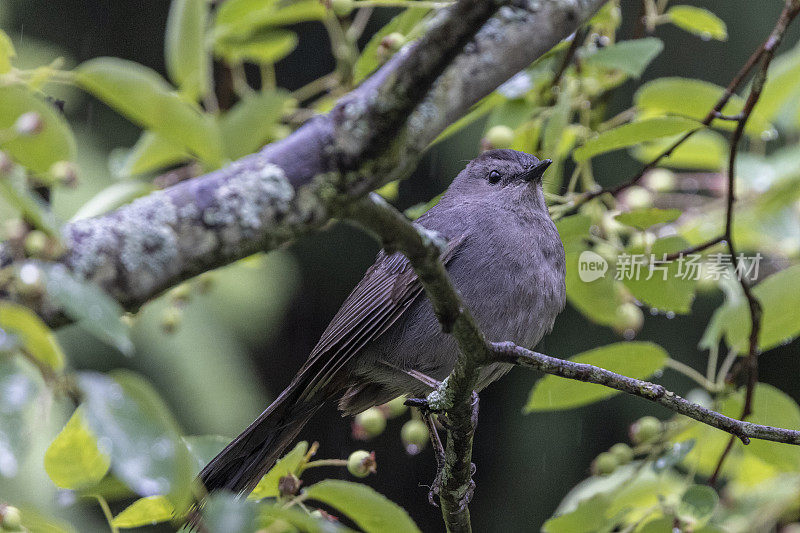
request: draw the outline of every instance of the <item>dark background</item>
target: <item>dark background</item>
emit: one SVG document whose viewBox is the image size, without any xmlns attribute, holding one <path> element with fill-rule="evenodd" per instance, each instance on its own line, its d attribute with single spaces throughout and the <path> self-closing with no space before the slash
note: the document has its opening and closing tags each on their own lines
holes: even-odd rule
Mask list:
<svg viewBox="0 0 800 533">
<path fill-rule="evenodd" d="M 341 303 L 375 256 L 377 244 L 357 229 L 340 224 L 305 238 L 265 262 L 225 269 L 208 295 L 196 296 L 187 308 L 185 326 L 171 337 L 159 332 L 158 319 L 164 300 L 147 305 L 134 328 L 137 355 L 129 360 L 71 328 L 59 333 L 75 367 L 109 369 L 128 366 L 145 374 L 157 385 L 188 434 L 215 433 L 232 436 L 257 415 L 290 380 Z M 476 491 L 471 508 L 476 531 L 534 531 L 549 517 L 568 490 L 587 475 L 592 458 L 615 442 L 626 440 L 627 426 L 642 414 L 669 415 L 663 408 L 623 396 L 584 409 L 523 416 L 521 409 L 537 376 L 519 369 L 482 393 L 480 422 L 475 441 Z M 0 24 L 18 45 L 21 60 L 38 65 L 64 55 L 69 65 L 98 56 L 114 56 L 137 61 L 164 74 L 163 35 L 169 2 L 165 0 L 116 1 L 34 0 L 0 0 Z M 698 78 L 724 85 L 769 32 L 782 6 L 780 1 L 714 0 L 693 3 L 715 11 L 728 24 L 729 42 L 703 41 L 670 26 L 660 26 L 656 34 L 666 42 L 665 50 L 646 72 L 644 79 L 674 75 Z M 426 486 L 434 477 L 434 461 L 429 448 L 415 458 L 404 454 L 398 431 L 406 417 L 391 421 L 387 431 L 376 440 L 361 444 L 350 437 L 349 420 L 340 418 L 331 407 L 305 428 L 303 438 L 321 441 L 319 457 L 346 457 L 352 450 L 363 447 L 377 452 L 380 470 L 366 482 L 408 510 L 424 531 L 442 530 L 439 510 L 427 505 Z M 67 193 L 56 199 L 56 207 L 66 219 L 83 200 L 112 181 L 105 161 L 109 151 L 135 143 L 139 130 L 106 107 L 73 90 L 65 90 L 70 120 L 78 135 L 87 192 Z M 431 150 L 410 180 L 402 184 L 398 206 L 404 208 L 441 192 L 466 160 L 477 155 L 482 127 L 479 123 Z M 722 300 L 720 293 L 700 294 L 689 317 L 648 316 L 639 338 L 664 345 L 672 357 L 703 370 L 706 356 L 695 348 L 711 313 Z M 301 38 L 299 49 L 276 67 L 279 85 L 292 90 L 333 69 L 325 31 L 319 23 L 296 26 Z M 580 351 L 620 340 L 612 331 L 592 324 L 568 307 L 539 350 L 565 358 Z M 762 359 L 762 379 L 799 398 L 797 343 L 772 351 Z M 63 502 L 58 495 L 40 489 L 49 482 L 36 476 L 15 487 L 0 484 L 0 495 L 41 501 L 57 507 Z M 603 184 L 621 181 L 636 171 L 636 164 L 624 155 L 603 158 L 594 173 Z M 627 83 L 613 98 L 611 114 L 629 106 L 636 83 Z M 691 382 L 668 370 L 661 382 L 682 394 L 691 389 Z M 629 36 L 638 4 L 623 0 L 624 37 Z M 375 12 L 369 28 L 373 32 L 395 12 L 387 8 Z M 343 471 L 322 471 L 319 475 L 348 477 Z M 797 43 L 796 31 L 786 38 L 786 48 Z M 42 456 L 33 452 L 33 464 Z"/>
</svg>

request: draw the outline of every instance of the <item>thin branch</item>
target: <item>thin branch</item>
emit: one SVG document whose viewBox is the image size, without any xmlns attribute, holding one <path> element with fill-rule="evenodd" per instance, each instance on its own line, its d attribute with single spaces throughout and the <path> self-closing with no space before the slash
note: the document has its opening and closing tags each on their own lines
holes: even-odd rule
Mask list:
<svg viewBox="0 0 800 533">
<path fill-rule="evenodd" d="M 800 431 L 761 425 L 734 419 L 688 401 L 658 384 L 625 376 L 591 365 L 564 360 L 528 350 L 508 342 L 490 344 L 495 356 L 495 361 L 511 363 L 561 377 L 601 385 L 658 403 L 674 412 L 688 417 L 731 434 L 747 445 L 752 438 L 788 444 L 800 445 Z"/>
<path fill-rule="evenodd" d="M 724 241 L 726 237 L 723 235 L 711 239 L 695 246 L 676 252 L 664 256 L 666 261 L 672 261 L 686 255 L 694 254 L 709 248 Z"/>
</svg>

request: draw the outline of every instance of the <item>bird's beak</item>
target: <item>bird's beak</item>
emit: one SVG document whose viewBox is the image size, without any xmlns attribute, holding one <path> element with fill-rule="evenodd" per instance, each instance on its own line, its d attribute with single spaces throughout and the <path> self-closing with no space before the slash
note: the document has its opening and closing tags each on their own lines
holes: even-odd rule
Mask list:
<svg viewBox="0 0 800 533">
<path fill-rule="evenodd" d="M 530 169 L 527 172 L 524 177 L 525 181 L 540 181 L 546 169 L 552 164 L 552 160 L 546 159 L 541 161 Z"/>
</svg>

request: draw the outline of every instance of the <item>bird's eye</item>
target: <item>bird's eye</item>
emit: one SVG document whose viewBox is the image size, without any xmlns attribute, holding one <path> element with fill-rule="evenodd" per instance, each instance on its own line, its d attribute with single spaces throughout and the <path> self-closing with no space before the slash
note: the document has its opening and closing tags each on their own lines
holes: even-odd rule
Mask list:
<svg viewBox="0 0 800 533">
<path fill-rule="evenodd" d="M 501 174 L 496 170 L 491 170 L 489 174 L 488 173 L 488 178 L 489 182 L 493 184 L 497 183 L 500 179 L 501 178 Z"/>
</svg>

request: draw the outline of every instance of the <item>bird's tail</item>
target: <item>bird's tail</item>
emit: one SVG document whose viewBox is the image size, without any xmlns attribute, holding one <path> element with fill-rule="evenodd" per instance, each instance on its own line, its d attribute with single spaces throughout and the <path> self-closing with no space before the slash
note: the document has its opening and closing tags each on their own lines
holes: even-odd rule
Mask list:
<svg viewBox="0 0 800 533">
<path fill-rule="evenodd" d="M 245 494 L 252 491 L 266 472 L 272 467 L 321 405 L 320 403 L 297 402 L 296 388 L 290 387 L 281 394 L 252 424 L 206 465 L 199 476 L 207 491 L 228 490 L 238 494 Z"/>
</svg>

